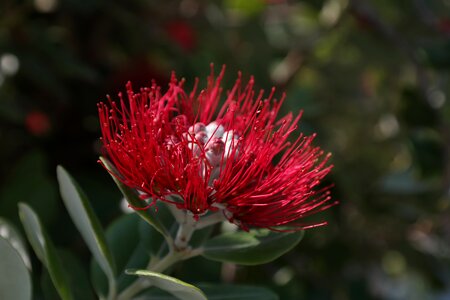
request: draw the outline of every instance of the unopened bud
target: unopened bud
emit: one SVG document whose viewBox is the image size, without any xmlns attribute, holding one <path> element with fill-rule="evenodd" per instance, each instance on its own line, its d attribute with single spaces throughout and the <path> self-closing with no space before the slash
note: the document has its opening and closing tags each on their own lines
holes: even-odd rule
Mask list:
<svg viewBox="0 0 450 300">
<path fill-rule="evenodd" d="M 223 126 L 218 124 L 217 122 L 213 121 L 206 126 L 206 133 L 209 135 L 207 136 L 219 138 L 223 136 L 225 130 Z"/>
<path fill-rule="evenodd" d="M 193 125 L 189 127 L 189 133 L 194 134 L 196 134 L 200 132 L 204 132 L 206 131 L 206 127 L 205 124 L 201 123 L 202 122 L 198 122 Z"/>
<path fill-rule="evenodd" d="M 225 149 L 225 145 L 221 138 L 213 138 L 206 146 L 205 148 L 206 152 L 206 156 L 211 165 L 216 166 L 220 164 Z"/>
<path fill-rule="evenodd" d="M 201 131 L 196 134 L 195 135 L 194 140 L 189 143 L 189 148 L 193 151 L 196 156 L 198 156 L 200 155 L 202 151 L 201 149 L 207 142 L 209 138 L 208 137 L 206 133 L 202 131 Z"/>
<path fill-rule="evenodd" d="M 205 131 L 201 131 L 195 134 L 195 140 L 198 144 L 203 145 L 205 145 L 207 142 L 209 138 Z"/>
</svg>

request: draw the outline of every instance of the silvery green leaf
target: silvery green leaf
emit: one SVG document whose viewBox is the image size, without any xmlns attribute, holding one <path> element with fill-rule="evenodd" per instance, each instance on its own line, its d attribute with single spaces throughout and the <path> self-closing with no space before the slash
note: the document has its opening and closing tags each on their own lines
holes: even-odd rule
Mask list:
<svg viewBox="0 0 450 300">
<path fill-rule="evenodd" d="M 201 290 L 196 287 L 192 285 L 170 276 L 165 275 L 160 273 L 154 272 L 147 270 L 126 270 L 126 274 L 133 275 L 143 276 L 147 278 L 151 284 L 158 288 L 168 292 L 173 295 L 179 299 L 186 300 L 207 300 L 206 296 Z"/>
<path fill-rule="evenodd" d="M 87 197 L 75 181 L 62 166 L 57 166 L 57 176 L 63 201 L 72 219 L 94 257 L 107 276 L 109 282 L 110 296 L 115 293 L 115 272 L 114 261 L 107 245 L 105 237 L 99 221 L 90 205 Z"/>
<path fill-rule="evenodd" d="M 32 286 L 29 272 L 17 250 L 4 238 L 0 237 L 0 269 L 2 273 L 0 277 L 0 299 L 5 300 L 31 300 L 32 296 Z"/>
<path fill-rule="evenodd" d="M 114 181 L 118 187 L 129 204 L 133 207 L 141 208 L 142 209 L 146 207 L 147 203 L 140 199 L 140 198 L 136 191 L 130 188 L 124 184 L 117 178 L 118 174 L 113 165 L 104 157 L 100 157 L 100 160 L 105 167 L 106 167 Z M 144 210 L 136 210 L 136 213 L 163 235 L 167 237 L 169 234 L 168 229 L 160 221 L 157 215 L 154 211 L 150 209 Z"/>
<path fill-rule="evenodd" d="M 17 250 L 28 269 L 31 271 L 32 268 L 30 260 L 26 249 L 25 242 L 22 236 L 15 226 L 6 220 L 0 217 L 0 236 L 8 240 L 11 245 Z"/>
<path fill-rule="evenodd" d="M 57 256 L 55 248 L 44 229 L 38 217 L 31 207 L 24 203 L 19 203 L 19 214 L 29 241 L 37 256 L 47 269 L 54 285 L 62 299 L 73 299 L 69 286 L 67 276 L 62 267 L 58 256 Z"/>
</svg>

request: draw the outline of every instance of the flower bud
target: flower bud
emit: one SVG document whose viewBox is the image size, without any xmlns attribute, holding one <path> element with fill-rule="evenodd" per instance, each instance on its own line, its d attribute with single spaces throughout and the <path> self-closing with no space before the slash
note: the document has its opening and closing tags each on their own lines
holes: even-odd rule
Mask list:
<svg viewBox="0 0 450 300">
<path fill-rule="evenodd" d="M 206 152 L 206 157 L 212 166 L 216 166 L 220 165 L 224 151 L 225 147 L 225 145 L 221 138 L 213 138 L 212 140 L 208 142 L 205 148 Z"/>
<path fill-rule="evenodd" d="M 214 137 L 219 138 L 223 136 L 225 130 L 223 126 L 218 124 L 216 121 L 213 121 L 206 126 L 206 133 L 207 133 L 209 137 Z"/>
</svg>

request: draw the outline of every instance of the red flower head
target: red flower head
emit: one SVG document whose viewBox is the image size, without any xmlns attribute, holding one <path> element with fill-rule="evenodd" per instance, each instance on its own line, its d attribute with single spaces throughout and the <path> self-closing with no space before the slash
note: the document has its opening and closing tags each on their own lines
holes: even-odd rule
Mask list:
<svg viewBox="0 0 450 300">
<path fill-rule="evenodd" d="M 212 70 L 206 89 L 197 93 L 197 79 L 192 91 L 188 94 L 183 88 L 184 80 L 178 81 L 173 73 L 167 92 L 163 93 L 154 82 L 150 88 L 142 88 L 139 93 L 134 93 L 131 84 L 127 83 L 128 103 L 120 93 L 120 106 L 109 98 L 109 104 L 98 104 L 105 154 L 120 173 L 115 175 L 126 185 L 139 191 L 143 197 L 152 199 L 151 205 L 158 200 L 176 204 L 178 208 L 190 211 L 197 217 L 209 211 L 222 210 L 227 219 L 245 229 L 249 227 L 261 227 L 276 230 L 277 226 L 288 225 L 292 230 L 325 224 L 304 225 L 297 223 L 299 219 L 326 209 L 335 204 L 330 202 L 329 189 L 317 187 L 332 168 L 327 162 L 330 155 L 325 155 L 321 149 L 312 145 L 315 135 L 307 136 L 301 135 L 292 143 L 288 139 L 296 129 L 301 116 L 290 113 L 277 120 L 278 113 L 284 98 L 279 101 L 273 99 L 274 88 L 266 99 L 261 90 L 258 94 L 253 90 L 254 82 L 253 76 L 245 86 L 240 73 L 233 88 L 227 92 L 224 104 L 219 106 L 222 90 L 220 84 L 224 74 L 224 67 L 216 79 Z"/>
</svg>

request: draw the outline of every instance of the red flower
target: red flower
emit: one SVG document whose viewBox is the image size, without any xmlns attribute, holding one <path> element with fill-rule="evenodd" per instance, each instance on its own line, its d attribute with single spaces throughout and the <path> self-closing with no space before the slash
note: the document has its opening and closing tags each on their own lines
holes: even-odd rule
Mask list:
<svg viewBox="0 0 450 300">
<path fill-rule="evenodd" d="M 253 76 L 244 87 L 240 73 L 234 87 L 226 93 L 225 103 L 219 107 L 222 90 L 220 84 L 224 74 L 224 68 L 216 79 L 212 70 L 206 90 L 197 92 L 198 79 L 192 92 L 188 93 L 183 89 L 184 80 L 178 81 L 173 73 L 167 92 L 163 93 L 154 82 L 150 88 L 142 88 L 138 94 L 132 91 L 131 83 L 127 83 L 128 103 L 120 93 L 120 106 L 109 98 L 109 104 L 102 103 L 98 104 L 105 153 L 120 174 L 115 174 L 124 184 L 141 192 L 144 198 L 152 198 L 154 202 L 160 200 L 176 204 L 181 209 L 189 210 L 197 217 L 205 212 L 221 210 L 228 219 L 246 229 L 250 226 L 269 228 L 275 230 L 277 226 L 288 225 L 292 230 L 325 224 L 303 225 L 297 222 L 303 217 L 322 211 L 335 204 L 330 201 L 328 187 L 319 188 L 320 183 L 333 167 L 327 164 L 330 154 L 325 155 L 321 149 L 312 145 L 315 135 L 307 136 L 301 135 L 292 143 L 288 139 L 296 129 L 301 115 L 287 114 L 277 121 L 277 116 L 284 98 L 279 101 L 273 99 L 274 88 L 266 99 L 261 90 L 258 94 L 253 90 L 254 82 Z"/>
<path fill-rule="evenodd" d="M 50 130 L 51 129 L 51 125 L 48 116 L 44 113 L 40 111 L 31 111 L 26 115 L 25 120 L 25 126 L 30 133 L 36 136 L 43 136 L 47 134 Z"/>
<path fill-rule="evenodd" d="M 191 51 L 195 48 L 197 39 L 196 38 L 195 30 L 193 28 L 188 22 L 181 20 L 175 20 L 170 22 L 166 25 L 165 30 L 170 39 L 180 46 L 183 50 L 187 52 Z"/>
</svg>

